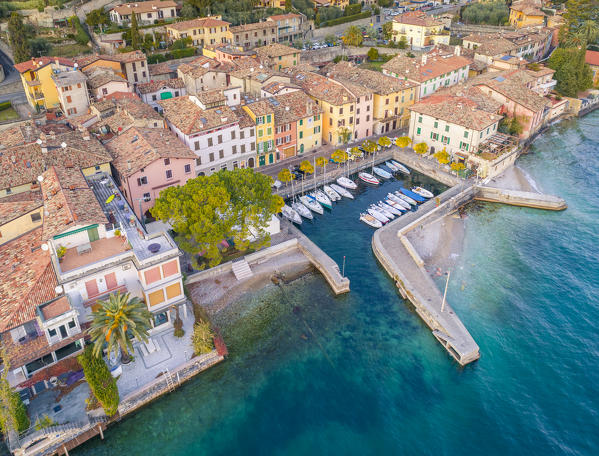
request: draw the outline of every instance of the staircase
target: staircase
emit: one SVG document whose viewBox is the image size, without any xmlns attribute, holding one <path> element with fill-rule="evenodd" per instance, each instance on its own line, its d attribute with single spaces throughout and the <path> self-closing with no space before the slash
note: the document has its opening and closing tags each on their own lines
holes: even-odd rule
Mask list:
<svg viewBox="0 0 599 456">
<path fill-rule="evenodd" d="M 238 281 L 251 277 L 253 274 L 246 260 L 243 258 L 233 262 L 232 265 L 232 270 L 234 274 Z"/>
</svg>

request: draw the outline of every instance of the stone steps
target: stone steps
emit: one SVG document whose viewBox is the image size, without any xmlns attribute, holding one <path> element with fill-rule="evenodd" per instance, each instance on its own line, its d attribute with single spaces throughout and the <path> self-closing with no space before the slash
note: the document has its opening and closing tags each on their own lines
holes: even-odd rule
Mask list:
<svg viewBox="0 0 599 456">
<path fill-rule="evenodd" d="M 238 281 L 251 277 L 253 273 L 250 268 L 249 265 L 245 259 L 241 259 L 233 262 L 232 265 L 232 270 L 234 274 Z"/>
</svg>

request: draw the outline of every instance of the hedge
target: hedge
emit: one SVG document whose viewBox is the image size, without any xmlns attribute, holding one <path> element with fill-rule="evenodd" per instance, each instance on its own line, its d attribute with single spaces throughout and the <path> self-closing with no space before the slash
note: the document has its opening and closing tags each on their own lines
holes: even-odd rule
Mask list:
<svg viewBox="0 0 599 456">
<path fill-rule="evenodd" d="M 0 111 L 2 111 L 8 109 L 12 107 L 12 105 L 10 101 L 7 101 L 0 103 Z"/>
<path fill-rule="evenodd" d="M 108 416 L 112 416 L 117 413 L 118 407 L 120 401 L 118 389 L 115 378 L 111 374 L 106 364 L 102 358 L 94 355 L 92 346 L 88 345 L 82 354 L 77 357 L 77 359 L 83 368 L 85 377 L 93 394 L 101 405 Z"/>
<path fill-rule="evenodd" d="M 371 16 L 371 11 L 366 11 L 361 13 L 349 16 L 344 16 L 334 19 L 327 21 L 319 26 L 322 27 L 327 27 L 355 21 L 360 19 L 367 18 Z"/>
</svg>

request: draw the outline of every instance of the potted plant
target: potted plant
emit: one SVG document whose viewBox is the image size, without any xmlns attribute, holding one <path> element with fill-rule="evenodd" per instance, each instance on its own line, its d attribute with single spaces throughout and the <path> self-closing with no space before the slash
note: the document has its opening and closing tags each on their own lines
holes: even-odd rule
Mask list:
<svg viewBox="0 0 599 456">
<path fill-rule="evenodd" d="M 56 252 L 59 262 L 62 262 L 64 255 L 65 255 L 67 250 L 65 246 L 60 245 L 56 250 Z"/>
<path fill-rule="evenodd" d="M 118 229 L 117 228 L 114 232 L 114 234 L 116 237 L 120 237 L 121 235 L 121 231 Z"/>
</svg>

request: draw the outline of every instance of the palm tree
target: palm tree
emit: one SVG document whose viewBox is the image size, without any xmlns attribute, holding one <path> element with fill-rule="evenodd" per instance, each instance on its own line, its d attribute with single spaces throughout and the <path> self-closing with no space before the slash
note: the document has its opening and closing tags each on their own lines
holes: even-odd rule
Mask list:
<svg viewBox="0 0 599 456">
<path fill-rule="evenodd" d="M 92 321 L 89 333 L 94 344 L 93 353 L 99 357 L 106 342 L 108 353 L 121 349 L 122 356 L 122 363 L 127 364 L 130 360 L 130 352 L 133 352 L 133 346 L 128 334 L 128 330 L 135 338 L 148 342 L 148 331 L 151 327 L 150 322 L 152 315 L 147 309 L 145 303 L 137 297 L 130 298 L 130 293 L 122 294 L 119 292 L 111 293 L 106 301 L 98 301 L 100 308 L 92 312 Z"/>
<path fill-rule="evenodd" d="M 594 43 L 599 37 L 599 26 L 596 21 L 591 20 L 587 20 L 577 29 L 577 34 L 584 38 L 587 43 Z"/>
</svg>

